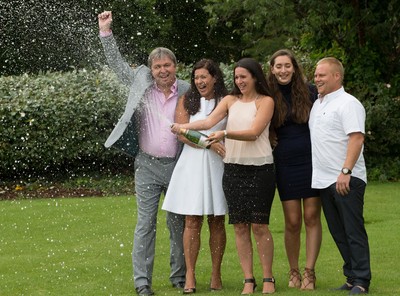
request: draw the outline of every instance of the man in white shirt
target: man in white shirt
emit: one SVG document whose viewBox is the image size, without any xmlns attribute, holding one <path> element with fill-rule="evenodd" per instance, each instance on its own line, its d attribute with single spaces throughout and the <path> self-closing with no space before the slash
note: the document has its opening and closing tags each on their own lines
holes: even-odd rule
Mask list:
<svg viewBox="0 0 400 296">
<path fill-rule="evenodd" d="M 342 63 L 335 58 L 328 57 L 321 60 L 317 63 L 314 79 L 320 98 L 315 102 L 311 111 L 309 123 L 311 135 L 313 172 L 312 181 L 312 187 L 321 190 L 321 198 L 324 212 L 330 232 L 337 246 L 344 261 L 343 270 L 347 280 L 338 290 L 349 290 L 351 295 L 368 293 L 371 278 L 369 245 L 364 223 L 363 213 L 364 195 L 367 181 L 365 163 L 363 155 L 363 148 L 365 129 L 365 110 L 361 103 L 353 96 L 347 93 L 342 86 L 344 75 Z"/>
</svg>

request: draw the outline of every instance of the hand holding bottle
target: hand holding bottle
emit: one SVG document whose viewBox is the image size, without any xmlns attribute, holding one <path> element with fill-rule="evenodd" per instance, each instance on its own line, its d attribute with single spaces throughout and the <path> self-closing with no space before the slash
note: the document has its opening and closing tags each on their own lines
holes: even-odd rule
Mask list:
<svg viewBox="0 0 400 296">
<path fill-rule="evenodd" d="M 208 136 L 208 139 L 209 143 L 214 144 L 212 143 L 217 143 L 221 141 L 225 138 L 227 134 L 226 130 L 221 130 L 223 131 L 216 131 L 212 133 Z"/>
<path fill-rule="evenodd" d="M 172 123 L 170 127 L 171 128 L 171 132 L 175 134 L 180 134 L 180 132 L 181 128 L 182 128 L 180 124 L 176 123 Z"/>
<path fill-rule="evenodd" d="M 226 135 L 226 131 L 220 131 L 214 132 L 209 136 L 206 135 L 194 130 L 183 128 L 184 125 L 177 124 L 176 122 L 171 125 L 171 132 L 182 135 L 187 139 L 198 146 L 203 148 L 210 149 L 210 148 L 218 154 L 223 158 L 225 157 L 225 146 L 221 143 L 220 139 L 223 140 Z"/>
<path fill-rule="evenodd" d="M 208 140 L 208 136 L 196 130 L 192 130 L 184 128 L 179 128 L 178 132 L 175 134 L 179 134 L 183 136 L 188 140 L 200 147 L 207 149 L 210 149 L 211 144 Z M 174 133 L 174 129 L 179 125 L 174 124 L 172 126 L 171 124 L 171 129 Z"/>
</svg>

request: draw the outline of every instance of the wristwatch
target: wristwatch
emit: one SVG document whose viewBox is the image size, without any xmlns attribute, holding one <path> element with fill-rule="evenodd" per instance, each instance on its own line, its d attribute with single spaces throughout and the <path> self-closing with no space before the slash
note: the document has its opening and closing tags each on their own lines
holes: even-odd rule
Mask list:
<svg viewBox="0 0 400 296">
<path fill-rule="evenodd" d="M 344 175 L 348 175 L 352 174 L 352 171 L 349 169 L 345 167 L 346 168 L 342 168 L 341 171 Z"/>
</svg>

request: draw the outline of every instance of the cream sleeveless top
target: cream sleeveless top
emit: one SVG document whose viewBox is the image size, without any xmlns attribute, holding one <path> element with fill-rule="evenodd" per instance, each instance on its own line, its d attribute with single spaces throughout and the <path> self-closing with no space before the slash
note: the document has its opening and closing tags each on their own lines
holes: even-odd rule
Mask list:
<svg viewBox="0 0 400 296">
<path fill-rule="evenodd" d="M 269 139 L 269 123 L 256 141 L 242 141 L 229 139 L 225 139 L 226 153 L 224 160 L 225 163 L 229 163 L 247 165 L 253 165 L 258 166 L 266 164 L 273 164 L 273 159 L 272 150 Z M 251 128 L 257 112 L 255 101 L 249 102 L 244 102 L 237 100 L 229 109 L 227 124 L 226 129 L 229 131 L 245 130 Z"/>
</svg>

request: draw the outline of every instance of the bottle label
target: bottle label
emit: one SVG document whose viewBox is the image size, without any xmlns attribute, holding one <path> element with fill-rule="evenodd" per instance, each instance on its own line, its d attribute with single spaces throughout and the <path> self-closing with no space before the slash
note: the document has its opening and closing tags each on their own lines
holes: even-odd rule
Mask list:
<svg viewBox="0 0 400 296">
<path fill-rule="evenodd" d="M 181 132 L 186 138 L 195 144 L 203 148 L 209 149 L 210 147 L 210 143 L 207 141 L 208 137 L 208 136 L 199 132 L 194 130 L 182 129 Z"/>
<path fill-rule="evenodd" d="M 201 135 L 198 141 L 197 145 L 204 148 L 208 148 L 209 144 L 210 145 L 208 141 L 207 142 L 207 137 L 206 137 L 202 135 Z"/>
</svg>

